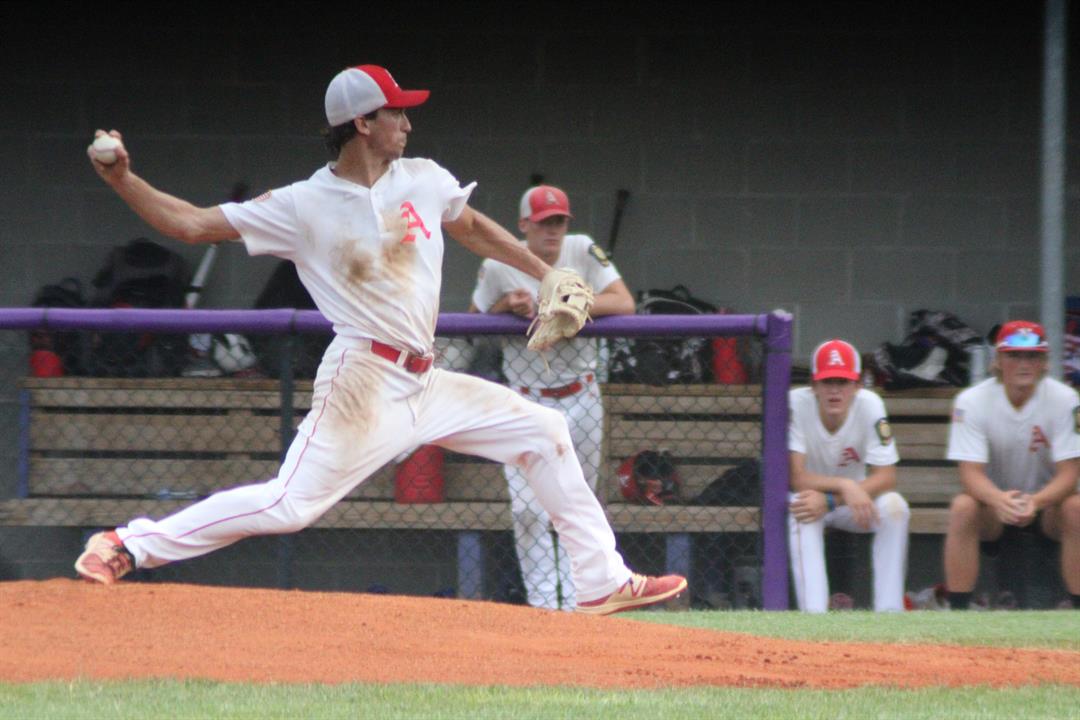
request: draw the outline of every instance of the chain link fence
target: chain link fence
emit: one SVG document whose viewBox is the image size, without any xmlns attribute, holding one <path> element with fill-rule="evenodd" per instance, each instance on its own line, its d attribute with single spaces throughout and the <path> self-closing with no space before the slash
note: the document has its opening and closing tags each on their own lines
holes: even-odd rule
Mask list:
<svg viewBox="0 0 1080 720">
<path fill-rule="evenodd" d="M 9 368 L 2 420 L 15 445 L 5 458 L 10 482 L 0 509 L 0 528 L 10 540 L 20 530 L 51 531 L 74 559 L 84 537 L 97 528 L 120 525 L 137 516 L 162 517 L 218 490 L 273 478 L 294 430 L 311 406 L 311 378 L 330 336 L 324 332 L 236 333 L 188 324 L 196 332 L 116 331 L 116 325 L 42 328 L 26 320 L 4 334 Z M 513 336 L 492 334 L 486 325 L 480 334 L 457 332 L 436 338 L 436 365 L 503 383 L 528 399 L 560 410 L 567 417 L 579 459 L 616 532 L 618 546 L 631 568 L 650 574 L 683 572 L 692 582 L 685 604 L 706 608 L 762 607 L 763 336 L 751 334 L 705 337 L 587 337 L 565 344 L 543 364 Z M 311 527 L 295 535 L 251 538 L 205 557 L 135 574 L 133 579 L 479 598 L 569 609 L 575 600 L 568 563 L 546 516 L 519 473 L 487 460 L 425 445 L 402 455 L 359 485 Z M 8 556 L 0 567 L 9 579 L 45 574 L 26 558 Z M 460 315 L 465 326 L 491 320 Z"/>
</svg>

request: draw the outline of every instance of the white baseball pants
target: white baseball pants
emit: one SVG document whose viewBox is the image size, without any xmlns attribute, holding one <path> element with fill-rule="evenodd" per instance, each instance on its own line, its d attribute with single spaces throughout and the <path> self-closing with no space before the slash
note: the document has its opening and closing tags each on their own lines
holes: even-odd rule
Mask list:
<svg viewBox="0 0 1080 720">
<path fill-rule="evenodd" d="M 790 562 L 799 610 L 820 614 L 828 610 L 829 590 L 825 559 L 824 528 L 829 527 L 856 533 L 873 532 L 872 557 L 874 592 L 874 610 L 879 611 L 903 611 L 903 597 L 906 572 L 910 511 L 907 502 L 898 492 L 887 492 L 874 499 L 881 520 L 876 527 L 869 530 L 859 527 L 854 521 L 850 508 L 841 505 L 813 523 L 799 523 L 789 512 L 788 519 Z M 789 502 L 795 498 L 793 493 L 789 498 Z"/>
<path fill-rule="evenodd" d="M 327 349 L 315 380 L 311 410 L 301 424 L 277 477 L 266 482 L 221 491 L 161 521 L 139 518 L 116 530 L 139 567 L 149 568 L 206 554 L 250 535 L 292 533 L 306 527 L 387 462 L 418 445 L 432 443 L 457 452 L 473 454 L 520 468 L 542 509 L 548 513 L 570 561 L 572 576 L 580 601 L 596 600 L 613 592 L 629 579 L 630 572 L 615 548 L 615 537 L 596 497 L 586 483 L 562 414 L 524 399 L 506 387 L 466 375 L 434 369 L 417 376 L 372 353 L 368 340 L 338 336 Z"/>
<path fill-rule="evenodd" d="M 525 475 L 515 466 L 507 464 L 504 468 L 510 493 L 516 551 L 529 604 L 540 608 L 570 610 L 576 606 L 576 593 L 570 570 L 571 564 L 562 543 L 553 538 L 551 518 L 537 499 Z M 603 408 L 598 387 L 595 381 L 588 381 L 579 393 L 561 398 L 542 397 L 533 392 L 523 396 L 541 405 L 558 411 L 565 416 L 576 453 L 589 487 L 595 492 L 599 473 L 603 427 Z"/>
</svg>

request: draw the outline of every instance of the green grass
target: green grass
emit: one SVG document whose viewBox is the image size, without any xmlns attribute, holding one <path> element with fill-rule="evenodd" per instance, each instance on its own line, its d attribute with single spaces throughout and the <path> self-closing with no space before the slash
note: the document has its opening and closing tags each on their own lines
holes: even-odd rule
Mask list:
<svg viewBox="0 0 1080 720">
<path fill-rule="evenodd" d="M 840 691 L 751 690 L 723 688 L 695 688 L 672 690 L 606 691 L 575 688 L 521 688 L 420 685 L 255 685 L 176 680 L 127 682 L 55 682 L 0 686 L 0 718 L 98 719 L 199 718 L 462 718 L 468 720 L 512 718 L 571 718 L 675 720 L 682 718 L 860 718 L 1009 718 L 1066 718 L 1076 716 L 1080 703 L 1080 687 L 1042 686 L 1000 690 L 985 688 L 902 690 L 874 687 Z M 812 616 L 795 613 L 726 612 L 644 612 L 627 615 L 635 620 L 800 639 L 881 642 L 925 642 L 1080 650 L 1080 612 L 914 613 L 894 615 L 854 612 Z"/>
<path fill-rule="evenodd" d="M 970 612 L 964 613 L 945 612 L 877 613 L 866 611 L 835 612 L 822 615 L 812 615 L 795 612 L 728 612 L 700 611 L 680 613 L 643 611 L 623 615 L 632 619 L 684 626 L 803 640 L 831 640 L 836 641 L 941 644 L 1054 648 L 1080 651 L 1080 612 L 1070 610 L 1050 611 Z"/>
</svg>

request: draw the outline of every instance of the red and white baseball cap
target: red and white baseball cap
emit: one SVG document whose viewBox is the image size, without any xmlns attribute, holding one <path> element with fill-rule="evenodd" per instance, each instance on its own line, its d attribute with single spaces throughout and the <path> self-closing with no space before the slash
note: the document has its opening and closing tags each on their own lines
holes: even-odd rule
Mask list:
<svg viewBox="0 0 1080 720">
<path fill-rule="evenodd" d="M 425 102 L 431 93 L 427 90 L 402 90 L 386 69 L 375 65 L 361 65 L 343 70 L 331 80 L 325 95 L 325 106 L 327 121 L 332 128 L 381 108 L 405 108 L 417 106 Z"/>
<path fill-rule="evenodd" d="M 541 185 L 528 189 L 521 198 L 519 217 L 534 222 L 539 222 L 549 217 L 557 215 L 572 217 L 569 201 L 565 192 L 553 186 Z"/>
<path fill-rule="evenodd" d="M 1044 329 L 1040 324 L 1031 321 L 1016 320 L 1005 323 L 1000 329 L 996 338 L 995 349 L 1000 352 L 1048 352 L 1049 348 Z"/>
<path fill-rule="evenodd" d="M 820 344 L 815 350 L 812 357 L 811 377 L 813 381 L 817 381 L 834 378 L 856 381 L 861 377 L 861 358 L 855 348 L 848 342 L 838 339 L 833 339 Z"/>
</svg>

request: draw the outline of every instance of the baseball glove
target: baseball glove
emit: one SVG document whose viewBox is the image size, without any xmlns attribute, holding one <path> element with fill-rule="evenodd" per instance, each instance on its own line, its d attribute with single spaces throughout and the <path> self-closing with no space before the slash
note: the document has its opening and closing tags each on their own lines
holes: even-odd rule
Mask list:
<svg viewBox="0 0 1080 720">
<path fill-rule="evenodd" d="M 544 351 L 561 339 L 573 337 L 590 318 L 588 313 L 594 302 L 593 290 L 577 272 L 567 267 L 550 270 L 543 278 L 540 286 L 538 312 L 528 330 L 529 337 L 528 348 L 535 351 Z"/>
</svg>

